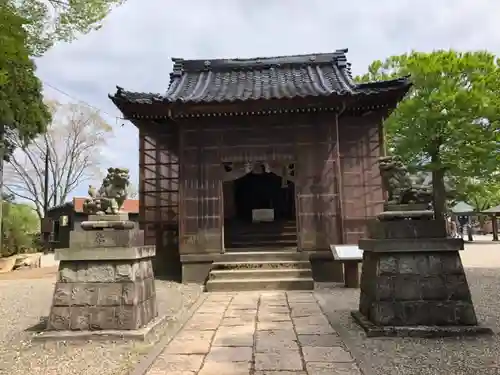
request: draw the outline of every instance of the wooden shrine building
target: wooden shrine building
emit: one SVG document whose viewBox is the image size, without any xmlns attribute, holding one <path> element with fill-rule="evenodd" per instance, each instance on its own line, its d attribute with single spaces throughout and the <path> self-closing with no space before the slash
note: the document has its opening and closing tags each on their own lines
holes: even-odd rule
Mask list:
<svg viewBox="0 0 500 375">
<path fill-rule="evenodd" d="M 332 274 L 331 244 L 355 244 L 365 233 L 365 223 L 382 209 L 383 195 L 377 162 L 383 143 L 382 121 L 411 88 L 407 78 L 379 82 L 355 84 L 344 49 L 332 53 L 247 59 L 186 60 L 174 58 L 169 88 L 162 94 L 131 92 L 120 88 L 110 98 L 123 114 L 139 129 L 140 146 L 140 221 L 148 243 L 157 245 L 156 270 L 173 275 L 181 271 L 183 281 L 205 282 L 213 261 L 225 252 L 254 250 L 258 248 L 291 249 L 309 254 L 317 278 Z"/>
</svg>

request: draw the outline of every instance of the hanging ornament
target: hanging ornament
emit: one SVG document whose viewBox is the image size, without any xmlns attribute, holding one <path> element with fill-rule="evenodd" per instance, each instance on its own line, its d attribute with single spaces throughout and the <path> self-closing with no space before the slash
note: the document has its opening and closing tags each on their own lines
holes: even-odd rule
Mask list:
<svg viewBox="0 0 500 375">
<path fill-rule="evenodd" d="M 252 172 L 253 168 L 253 167 L 252 163 L 248 162 L 245 162 L 244 166 L 245 172 L 245 173 L 249 173 Z"/>
<path fill-rule="evenodd" d="M 282 181 L 281 188 L 286 188 L 288 185 L 288 167 L 285 165 L 284 164 L 282 171 Z"/>
</svg>

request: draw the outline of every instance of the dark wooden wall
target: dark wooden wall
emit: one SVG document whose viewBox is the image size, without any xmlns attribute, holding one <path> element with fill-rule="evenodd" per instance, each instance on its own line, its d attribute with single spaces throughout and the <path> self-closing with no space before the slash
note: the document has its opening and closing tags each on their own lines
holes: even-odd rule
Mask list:
<svg viewBox="0 0 500 375">
<path fill-rule="evenodd" d="M 185 121 L 180 123 L 181 154 L 182 197 L 180 230 L 181 230 L 180 240 L 181 254 L 220 252 L 222 244 L 221 230 L 223 218 L 221 194 L 222 188 L 222 182 L 220 178 L 220 167 L 219 132 L 205 127 L 206 123 L 200 120 L 196 121 Z"/>
<path fill-rule="evenodd" d="M 223 198 L 223 161 L 265 160 L 295 163 L 296 171 L 297 216 L 299 228 L 299 246 L 304 250 L 327 250 L 330 244 L 354 243 L 365 234 L 366 221 L 382 209 L 382 189 L 377 167 L 377 159 L 380 153 L 380 113 L 362 117 L 342 116 L 338 122 L 335 113 L 252 117 L 236 116 L 183 119 L 171 124 L 148 123 L 140 129 L 141 160 L 140 175 L 141 224 L 145 231 L 146 241 L 152 244 L 156 243 L 158 256 L 165 257 L 165 262 L 178 264 L 179 254 L 208 254 L 221 252 L 224 215 Z"/>
<path fill-rule="evenodd" d="M 340 243 L 338 223 L 339 224 L 338 216 L 340 212 L 338 206 L 339 188 L 337 184 L 337 170 L 335 124 L 336 118 L 335 114 L 322 115 L 316 114 L 303 119 L 296 129 L 296 151 L 299 158 L 296 166 L 298 179 L 296 185 L 299 226 L 299 239 L 300 247 L 304 250 L 328 249 L 329 244 Z"/>
<path fill-rule="evenodd" d="M 140 150 L 139 171 L 140 226 L 145 232 L 145 243 L 151 245 L 156 244 L 156 252 L 155 273 L 177 280 L 181 278 L 181 271 L 178 241 L 179 215 L 179 137 L 178 128 L 175 123 L 164 123 L 144 122 L 139 128 L 139 146 Z"/>
<path fill-rule="evenodd" d="M 382 120 L 382 113 L 373 113 L 372 115 L 363 117 L 346 117 L 342 119 L 339 128 L 340 147 L 342 174 L 343 215 L 345 243 L 356 244 L 360 238 L 364 237 L 366 233 L 366 221 L 373 218 L 383 210 L 383 195 L 382 184 L 378 166 L 378 159 L 381 155 L 381 143 L 380 124 Z"/>
</svg>

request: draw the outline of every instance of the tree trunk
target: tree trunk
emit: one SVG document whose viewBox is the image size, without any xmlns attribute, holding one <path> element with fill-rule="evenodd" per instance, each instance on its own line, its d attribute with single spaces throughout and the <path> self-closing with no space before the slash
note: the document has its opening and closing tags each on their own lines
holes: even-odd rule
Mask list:
<svg viewBox="0 0 500 375">
<path fill-rule="evenodd" d="M 4 167 L 4 160 L 6 147 L 5 144 L 5 126 L 2 124 L 0 127 L 0 256 L 3 252 L 3 242 L 4 237 L 3 232 L 3 218 L 4 190 L 4 175 L 3 171 Z"/>
<path fill-rule="evenodd" d="M 44 212 L 44 217 L 42 221 L 44 242 L 44 254 L 48 254 L 50 246 L 50 233 L 46 231 L 48 217 L 49 201 L 48 188 L 49 190 L 49 152 L 50 150 L 47 144 L 45 153 L 44 176 L 44 186 L 43 190 L 44 194 L 44 204 L 43 208 Z M 56 204 L 53 205 L 56 206 Z"/>
<path fill-rule="evenodd" d="M 439 222 L 445 227 L 446 225 L 445 212 L 446 214 L 446 195 L 444 179 L 445 171 L 441 166 L 439 155 L 435 153 L 432 157 L 431 161 L 434 167 L 432 171 L 432 177 L 433 199 L 433 206 L 435 219 Z"/>
<path fill-rule="evenodd" d="M 498 227 L 497 216 L 498 215 L 494 214 L 492 216 L 492 227 L 493 237 L 493 241 L 497 241 L 499 240 L 498 235 Z"/>
</svg>

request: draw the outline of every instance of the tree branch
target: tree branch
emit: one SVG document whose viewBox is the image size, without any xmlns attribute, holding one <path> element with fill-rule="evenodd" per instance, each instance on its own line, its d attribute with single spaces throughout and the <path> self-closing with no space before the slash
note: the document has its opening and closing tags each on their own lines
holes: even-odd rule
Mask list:
<svg viewBox="0 0 500 375">
<path fill-rule="evenodd" d="M 6 188 L 20 199 L 34 202 L 39 216 L 43 205 L 43 195 L 46 187 L 44 182 L 45 156 L 49 152 L 49 166 L 47 171 L 50 182 L 48 187 L 49 205 L 54 206 L 65 202 L 69 194 L 91 176 L 90 171 L 102 162 L 102 149 L 106 144 L 107 137 L 111 134 L 111 129 L 104 121 L 97 112 L 85 106 L 76 104 L 56 104 L 53 120 L 46 134 L 40 136 L 27 146 L 18 148 L 12 158 L 10 163 L 6 165 Z M 18 146 L 22 144 L 20 140 L 16 140 Z"/>
</svg>

